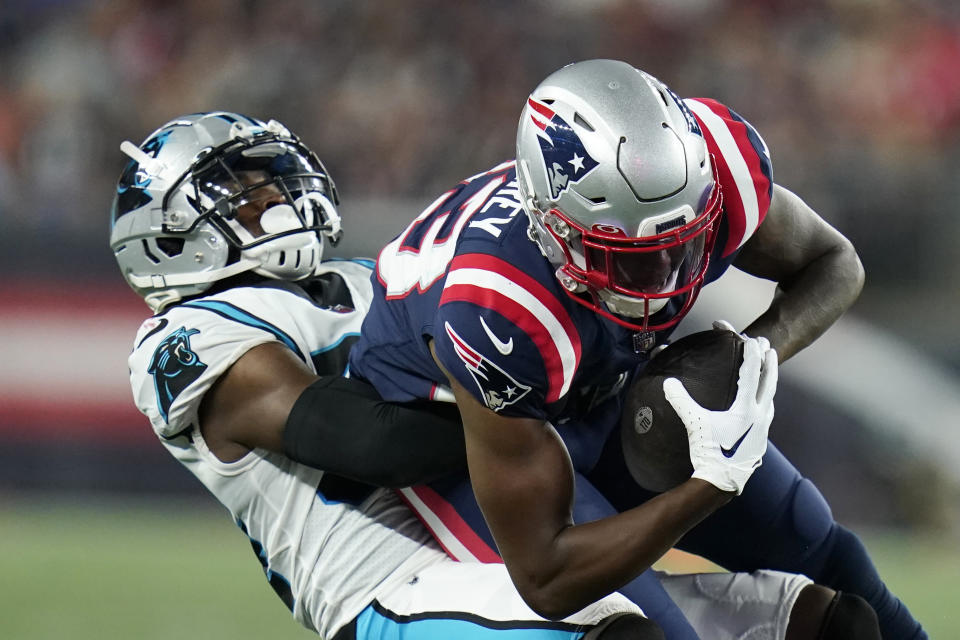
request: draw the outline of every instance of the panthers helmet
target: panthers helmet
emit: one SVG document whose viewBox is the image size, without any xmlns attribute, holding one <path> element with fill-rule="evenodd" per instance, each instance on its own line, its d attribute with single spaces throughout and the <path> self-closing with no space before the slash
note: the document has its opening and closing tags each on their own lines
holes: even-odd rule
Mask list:
<svg viewBox="0 0 960 640">
<path fill-rule="evenodd" d="M 517 135 L 517 168 L 523 203 L 530 221 L 529 235 L 556 269 L 558 281 L 576 301 L 635 331 L 658 331 L 675 325 L 691 307 L 704 280 L 723 198 L 700 126 L 683 102 L 662 82 L 626 63 L 612 60 L 592 60 L 568 65 L 546 78 L 531 94 L 522 112 Z"/>
<path fill-rule="evenodd" d="M 186 115 L 168 122 L 152 134 L 139 146 L 124 141 L 120 149 L 131 158 L 119 179 L 112 207 L 110 245 L 126 280 L 155 312 L 180 299 L 205 292 L 217 281 L 249 271 L 271 279 L 298 280 L 313 274 L 321 260 L 325 237 L 335 244 L 341 235 L 337 193 L 333 181 L 317 156 L 283 125 L 274 120 L 266 122 L 235 113 L 215 112 Z"/>
</svg>

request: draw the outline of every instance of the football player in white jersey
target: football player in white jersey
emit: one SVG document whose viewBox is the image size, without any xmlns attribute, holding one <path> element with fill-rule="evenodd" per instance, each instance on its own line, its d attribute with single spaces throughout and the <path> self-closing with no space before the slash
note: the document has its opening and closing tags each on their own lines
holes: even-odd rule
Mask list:
<svg viewBox="0 0 960 640">
<path fill-rule="evenodd" d="M 367 384 L 345 378 L 348 348 L 357 337 L 371 298 L 371 264 L 361 261 L 321 261 L 324 241 L 337 242 L 340 228 L 335 185 L 319 159 L 281 124 L 226 112 L 187 115 L 170 121 L 137 146 L 127 142 L 121 147 L 130 159 L 119 181 L 112 213 L 110 243 L 125 279 L 156 313 L 140 326 L 129 362 L 134 399 L 169 452 L 196 475 L 229 512 L 252 546 L 273 588 L 299 622 L 324 638 L 355 639 L 509 636 L 529 640 L 589 637 L 604 640 L 662 638 L 662 632 L 623 596 L 614 593 L 561 620 L 545 620 L 524 604 L 503 565 L 453 562 L 393 491 L 385 489 L 424 481 L 464 467 L 463 438 L 455 407 L 428 403 L 401 405 L 386 404 Z M 814 638 L 819 618 L 803 608 L 819 594 L 804 576 L 761 572 L 671 577 L 664 582 L 695 624 L 716 638 Z M 758 356 L 749 375 L 755 385 L 761 369 Z"/>
</svg>

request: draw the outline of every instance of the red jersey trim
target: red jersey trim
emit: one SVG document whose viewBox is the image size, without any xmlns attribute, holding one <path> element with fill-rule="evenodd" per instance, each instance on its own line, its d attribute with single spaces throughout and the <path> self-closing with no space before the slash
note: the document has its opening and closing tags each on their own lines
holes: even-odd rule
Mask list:
<svg viewBox="0 0 960 640">
<path fill-rule="evenodd" d="M 724 198 L 724 210 L 728 228 L 727 240 L 721 255 L 726 257 L 742 246 L 758 228 L 769 208 L 770 202 L 771 182 L 769 178 L 769 160 L 765 148 L 757 149 L 748 131 L 748 124 L 736 116 L 725 106 L 714 100 L 697 98 L 684 101 L 699 122 L 707 143 L 716 163 Z M 767 173 L 763 172 L 766 164 Z"/>
<path fill-rule="evenodd" d="M 547 378 L 546 403 L 557 402 L 570 388 L 574 374 L 580 362 L 582 348 L 579 335 L 568 312 L 552 293 L 538 281 L 509 263 L 488 254 L 463 254 L 453 260 L 440 301 L 441 306 L 449 302 L 460 301 L 469 302 L 498 313 L 521 329 L 538 348 L 546 369 Z"/>
</svg>

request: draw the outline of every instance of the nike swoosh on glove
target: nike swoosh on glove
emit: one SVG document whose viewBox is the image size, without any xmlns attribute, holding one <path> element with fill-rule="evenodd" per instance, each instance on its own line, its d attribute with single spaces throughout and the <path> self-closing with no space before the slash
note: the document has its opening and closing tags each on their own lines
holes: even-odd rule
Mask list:
<svg viewBox="0 0 960 640">
<path fill-rule="evenodd" d="M 721 490 L 740 494 L 755 469 L 759 467 L 767 446 L 768 431 L 774 414 L 773 400 L 778 379 L 778 361 L 776 352 L 765 338 L 744 338 L 743 360 L 739 369 L 737 394 L 730 408 L 724 411 L 712 411 L 699 405 L 676 378 L 667 378 L 663 384 L 664 394 L 685 425 L 688 437 L 691 461 L 694 471 L 692 476 L 709 482 Z"/>
</svg>

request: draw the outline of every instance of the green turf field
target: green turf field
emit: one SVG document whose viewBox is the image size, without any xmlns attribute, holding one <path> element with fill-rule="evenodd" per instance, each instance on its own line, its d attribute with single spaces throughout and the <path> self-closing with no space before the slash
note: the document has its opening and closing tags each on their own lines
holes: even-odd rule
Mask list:
<svg viewBox="0 0 960 640">
<path fill-rule="evenodd" d="M 298 639 L 317 637 L 300 628 L 270 589 L 245 537 L 218 507 L 178 507 L 167 502 L 48 502 L 17 499 L 0 501 L 0 537 L 4 552 L 0 567 L 0 638 L 7 640 L 86 640 L 112 638 L 144 640 L 201 639 L 207 640 Z M 889 584 L 905 600 L 937 640 L 960 638 L 960 543 L 956 540 L 876 534 L 864 536 Z"/>
</svg>

